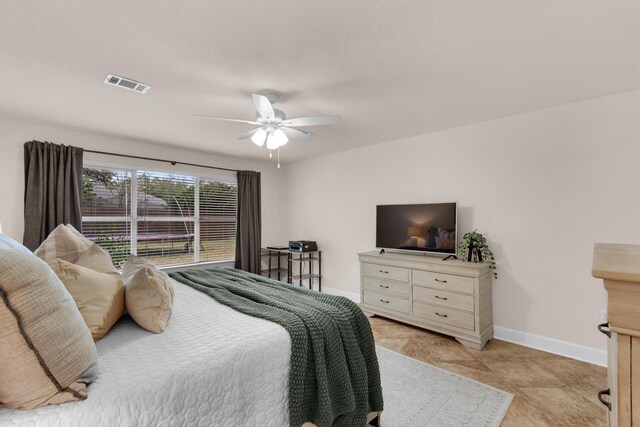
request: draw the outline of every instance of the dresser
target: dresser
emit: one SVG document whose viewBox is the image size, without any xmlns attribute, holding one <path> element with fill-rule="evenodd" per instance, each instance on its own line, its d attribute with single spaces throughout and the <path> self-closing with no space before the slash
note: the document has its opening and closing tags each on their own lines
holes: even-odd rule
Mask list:
<svg viewBox="0 0 640 427">
<path fill-rule="evenodd" d="M 593 276 L 602 279 L 607 293 L 607 307 L 608 323 L 599 325 L 599 330 L 608 336 L 608 388 L 599 393 L 598 398 L 609 410 L 609 426 L 623 426 L 640 425 L 640 245 L 612 244 L 595 244 L 592 271 Z"/>
<path fill-rule="evenodd" d="M 492 309 L 492 274 L 488 264 L 469 263 L 457 260 L 444 261 L 439 257 L 388 252 L 381 254 L 377 251 L 359 253 L 361 288 L 361 309 L 368 315 L 377 315 L 452 336 L 465 346 L 480 350 L 493 336 Z"/>
</svg>

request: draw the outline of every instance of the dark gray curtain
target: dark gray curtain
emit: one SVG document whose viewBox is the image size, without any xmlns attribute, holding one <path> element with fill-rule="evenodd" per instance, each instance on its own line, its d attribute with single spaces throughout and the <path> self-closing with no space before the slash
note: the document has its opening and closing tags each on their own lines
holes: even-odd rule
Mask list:
<svg viewBox="0 0 640 427">
<path fill-rule="evenodd" d="M 259 172 L 251 171 L 237 171 L 238 195 L 236 237 L 235 268 L 254 273 L 260 275 L 261 265 L 261 178 Z"/>
<path fill-rule="evenodd" d="M 83 149 L 75 147 L 60 145 L 47 142 L 30 141 L 24 144 L 25 178 L 24 212 L 25 228 L 23 239 L 24 245 L 34 251 L 54 228 L 61 224 L 69 224 L 81 231 L 82 217 L 81 213 Z"/>
</svg>

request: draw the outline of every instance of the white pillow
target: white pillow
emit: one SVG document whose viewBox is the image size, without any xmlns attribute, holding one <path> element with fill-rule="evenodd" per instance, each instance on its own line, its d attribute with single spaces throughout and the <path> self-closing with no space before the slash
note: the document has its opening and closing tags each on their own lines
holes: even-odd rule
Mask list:
<svg viewBox="0 0 640 427">
<path fill-rule="evenodd" d="M 4 234 L 0 233 L 0 248 L 9 250 L 18 251 L 28 254 L 32 254 L 32 252 L 27 248 L 11 238 Z"/>
<path fill-rule="evenodd" d="M 41 406 L 86 399 L 86 382 L 81 377 L 95 363 L 97 357 L 95 344 L 72 297 L 48 265 L 33 254 L 0 248 L 0 330 L 0 403 L 8 408 L 21 409 L 31 409 Z"/>
<path fill-rule="evenodd" d="M 150 332 L 161 333 L 166 329 L 172 310 L 174 291 L 169 277 L 147 261 L 131 254 L 123 269 L 122 275 L 125 281 L 125 296 L 126 310 L 139 325 Z"/>
<path fill-rule="evenodd" d="M 95 243 L 92 243 L 88 250 L 81 255 L 75 263 L 77 265 L 102 273 L 116 274 L 116 275 L 120 276 L 120 274 L 113 264 L 111 256 L 107 251 L 99 246 Z"/>
<path fill-rule="evenodd" d="M 72 226 L 68 225 L 60 225 L 53 230 L 45 240 L 33 253 L 49 264 L 50 266 L 56 264 L 58 259 L 73 263 L 76 263 L 80 256 L 88 250 L 93 243 L 85 237 Z"/>
<path fill-rule="evenodd" d="M 51 267 L 72 296 L 87 326 L 91 332 L 94 341 L 98 341 L 106 335 L 124 313 L 125 309 L 124 284 L 121 275 L 116 272 L 102 272 L 83 266 L 79 263 L 75 264 L 59 259 Z"/>
</svg>

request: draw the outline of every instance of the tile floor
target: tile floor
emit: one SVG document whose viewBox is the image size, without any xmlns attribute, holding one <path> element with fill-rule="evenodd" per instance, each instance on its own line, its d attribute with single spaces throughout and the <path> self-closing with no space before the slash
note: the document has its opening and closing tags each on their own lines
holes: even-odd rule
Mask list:
<svg viewBox="0 0 640 427">
<path fill-rule="evenodd" d="M 606 388 L 606 368 L 497 340 L 491 340 L 483 350 L 479 351 L 466 348 L 452 338 L 379 317 L 371 317 L 370 321 L 377 344 L 408 356 L 495 387 L 514 394 L 514 399 L 502 425 L 507 426 L 606 426 L 606 412 L 596 395 L 599 390 Z"/>
</svg>

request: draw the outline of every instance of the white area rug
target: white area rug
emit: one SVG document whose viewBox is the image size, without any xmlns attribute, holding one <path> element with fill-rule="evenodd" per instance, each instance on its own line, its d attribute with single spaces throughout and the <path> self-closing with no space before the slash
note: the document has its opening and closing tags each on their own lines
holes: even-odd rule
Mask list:
<svg viewBox="0 0 640 427">
<path fill-rule="evenodd" d="M 377 352 L 381 371 L 384 402 L 384 411 L 381 417 L 381 427 L 472 426 L 499 426 L 511 403 L 513 395 L 478 382 L 421 362 L 384 348 L 377 346 Z"/>
</svg>

